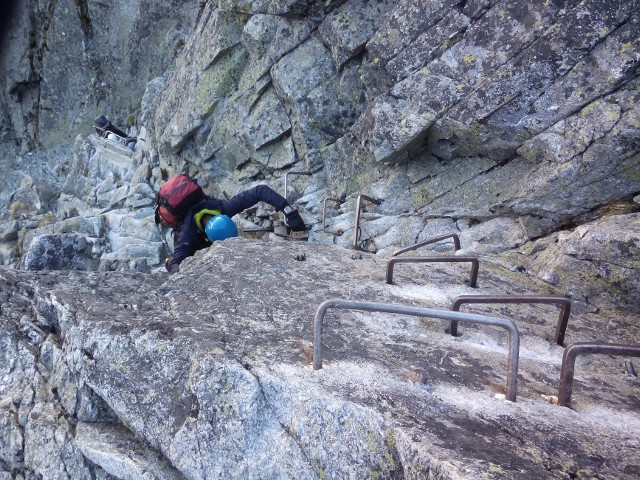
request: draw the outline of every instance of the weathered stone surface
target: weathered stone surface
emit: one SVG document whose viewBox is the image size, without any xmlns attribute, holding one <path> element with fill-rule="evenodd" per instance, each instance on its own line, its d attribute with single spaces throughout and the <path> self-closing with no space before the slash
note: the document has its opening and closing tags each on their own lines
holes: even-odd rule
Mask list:
<svg viewBox="0 0 640 480">
<path fill-rule="evenodd" d="M 175 68 L 149 84 L 142 116 L 149 129 L 137 155 L 120 158 L 105 154 L 93 137 L 91 146 L 78 147 L 72 161 L 65 159 L 55 175 L 66 175 L 63 196 L 43 197 L 28 183 L 39 184 L 36 175 L 24 181 L 20 196 L 2 200 L 25 218 L 54 207 L 65 215 L 95 215 L 95 209 L 147 208 L 166 172 L 190 171 L 212 185 L 211 195 L 237 190 L 258 179 L 278 186 L 286 170 L 296 168 L 316 172 L 307 185 L 325 181 L 331 195 L 354 198 L 361 193 L 384 195 L 394 214 L 416 212 L 422 217 L 452 219 L 481 252 L 507 250 L 515 244 L 508 236 L 485 235 L 494 227 L 480 224 L 502 216 L 504 224 L 525 227 L 527 239 L 547 235 L 568 222 L 576 222 L 610 202 L 624 201 L 637 193 L 637 81 L 632 74 L 637 61 L 637 9 L 626 3 L 611 16 L 612 8 L 587 2 L 547 3 L 468 2 L 461 8 L 450 2 L 404 2 L 385 13 L 389 5 L 354 2 L 314 6 L 312 16 L 296 18 L 271 14 L 279 8 L 308 9 L 311 4 L 281 5 L 267 14 L 265 5 L 244 2 L 206 3 Z M 490 117 L 512 107 L 499 103 L 515 89 L 537 98 L 534 107 L 513 128 L 487 120 L 471 126 L 466 120 L 497 105 Z M 565 31 L 583 12 L 589 19 L 581 24 L 587 35 L 574 41 Z M 344 23 L 346 11 L 366 23 L 352 35 Z M 11 259 L 20 239 L 3 248 L 3 258 Z M 538 83 L 519 83 L 527 71 L 528 78 L 544 76 Z M 556 50 L 560 63 L 549 70 L 538 66 L 553 63 Z M 442 168 L 433 170 L 432 156 L 444 162 Z M 305 205 L 309 213 L 319 211 L 317 202 Z M 381 91 L 370 86 L 392 79 Z M 562 185 L 579 185 L 569 193 Z M 479 108 L 471 105 L 486 96 Z M 510 175 L 525 179 L 515 184 Z M 598 81 L 590 78 L 594 66 Z M 401 245 L 412 240 L 396 238 Z M 387 163 L 374 168 L 376 160 Z M 364 56 L 355 54 L 364 46 Z"/>
<path fill-rule="evenodd" d="M 399 3 L 367 45 L 367 51 L 376 61 L 384 66 L 423 33 L 439 22 L 456 3 L 454 0 L 435 1 L 423 0 L 416 1 L 406 0 Z"/>
<path fill-rule="evenodd" d="M 152 450 L 139 442 L 132 433 L 120 425 L 104 423 L 80 423 L 76 426 L 74 443 L 86 458 L 95 464 L 100 465 L 115 478 L 122 479 L 144 479 L 175 480 L 185 478 L 163 458 Z"/>
<path fill-rule="evenodd" d="M 18 239 L 19 223 L 15 221 L 3 222 L 0 226 L 0 241 L 6 242 L 16 240 Z"/>
<path fill-rule="evenodd" d="M 342 4 L 345 0 L 328 0 L 325 2 L 318 2 L 314 0 L 271 0 L 268 10 L 268 13 L 277 15 L 298 17 L 303 16 L 307 16 L 313 18 L 321 17 L 328 12 Z"/>
<path fill-rule="evenodd" d="M 271 68 L 271 76 L 278 95 L 284 104 L 292 124 L 294 141 L 300 155 L 305 155 L 309 150 L 323 146 L 327 139 L 327 135 L 311 125 L 303 107 L 306 97 L 310 92 L 335 74 L 335 69 L 328 50 L 316 34 L 298 48 L 284 57 Z"/>
<path fill-rule="evenodd" d="M 167 81 L 166 87 L 154 101 L 154 116 L 153 121 L 157 142 L 171 151 L 178 149 L 193 132 L 202 125 L 205 118 L 214 110 L 216 105 L 232 92 L 239 78 L 242 64 L 245 60 L 245 50 L 239 47 L 241 34 L 248 17 L 244 14 L 216 9 L 210 2 L 204 7 L 197 29 L 186 44 L 184 53 L 177 62 L 173 75 Z"/>
<path fill-rule="evenodd" d="M 423 69 L 410 77 L 394 86 L 389 94 L 379 96 L 362 116 L 356 128 L 361 139 L 362 145 L 368 149 L 377 161 L 387 163 L 406 160 L 406 151 L 412 152 L 421 150 L 431 127 L 439 117 L 464 97 L 469 87 L 448 77 L 430 74 L 427 69 Z M 437 98 L 432 96 L 432 92 L 438 92 Z"/>
<path fill-rule="evenodd" d="M 245 13 L 256 14 L 253 16 L 260 14 L 266 14 L 271 0 L 218 0 L 217 4 L 220 8 L 228 10 L 233 10 Z"/>
<path fill-rule="evenodd" d="M 309 136 L 309 131 L 318 130 L 325 134 L 325 144 L 306 142 L 309 149 L 321 148 L 334 142 L 345 135 L 362 112 L 363 94 L 363 86 L 360 80 L 357 64 L 352 63 L 344 67 L 343 71 L 337 74 L 309 92 L 304 103 L 300 107 L 307 120 L 307 125 L 302 129 L 302 136 Z"/>
<path fill-rule="evenodd" d="M 580 0 L 571 0 L 566 2 L 527 3 L 497 2 L 496 8 L 491 8 L 467 29 L 457 43 L 449 47 L 429 68 L 438 73 L 455 78 L 470 85 L 476 85 L 481 82 L 489 80 L 488 84 L 495 82 L 494 76 L 500 67 L 513 61 L 521 52 L 526 51 L 544 34 L 549 34 L 548 29 L 552 24 L 567 21 L 563 17 L 580 3 Z M 549 55 L 551 51 L 544 54 Z"/>
<path fill-rule="evenodd" d="M 267 171 L 280 170 L 293 165 L 298 161 L 297 154 L 294 144 L 291 137 L 285 137 L 282 141 L 263 147 L 253 155 L 256 161 L 268 169 Z M 263 168 L 259 171 L 262 172 Z"/>
<path fill-rule="evenodd" d="M 504 217 L 504 222 L 524 225 L 529 239 L 547 235 L 567 223 L 578 223 L 598 207 L 637 196 L 637 118 L 638 8 L 632 1 L 604 5 L 590 0 L 565 2 L 473 1 L 463 3 L 409 1 L 396 4 L 354 1 L 344 2 L 209 2 L 175 17 L 172 4 L 141 2 L 123 7 L 115 14 L 127 20 L 118 23 L 119 38 L 101 38 L 106 22 L 103 7 L 94 4 L 76 11 L 64 2 L 50 11 L 53 52 L 33 50 L 34 57 L 24 56 L 28 26 L 15 15 L 5 56 L 9 80 L 1 102 L 11 107 L 12 98 L 37 106 L 35 84 L 17 79 L 34 77 L 26 58 L 45 60 L 54 79 L 64 70 L 54 65 L 55 55 L 87 55 L 87 64 L 104 68 L 95 92 L 117 103 L 110 69 L 123 48 L 123 36 L 132 35 L 141 46 L 155 41 L 161 47 L 147 50 L 161 76 L 149 83 L 139 119 L 144 136 L 138 158 L 95 155 L 90 146 L 81 147 L 72 159 L 58 152 L 37 159 L 37 166 L 59 165 L 39 175 L 34 156 L 6 159 L 31 178 L 10 175 L 10 185 L 21 185 L 17 192 L 0 192 L 0 209 L 7 218 L 11 208 L 25 220 L 52 210 L 63 216 L 96 215 L 95 209 L 148 208 L 162 178 L 176 171 L 190 171 L 213 186 L 212 194 L 236 191 L 259 179 L 276 185 L 287 170 L 312 165 L 309 185 L 322 180 L 333 195 L 355 197 L 370 187 L 393 196 L 394 213 L 418 212 L 430 218 L 450 218 L 462 226 Z M 424 156 L 430 156 L 462 166 L 466 158 L 494 159 L 494 163 L 460 183 L 459 168 L 421 171 Z M 64 54 L 61 25 L 69 20 L 71 37 L 85 36 L 84 54 L 75 47 Z M 476 244 L 481 250 L 494 251 L 511 248 L 513 241 L 478 232 L 478 237 L 493 238 L 492 245 Z M 11 123 L 30 123 L 31 138 L 37 137 L 36 122 L 10 109 Z M 11 263 L 20 239 L 12 237 L 2 249 L 3 260 Z M 48 82 L 46 103 L 69 95 L 53 91 L 60 82 Z M 144 67 L 117 67 L 118 76 L 141 73 Z M 46 9 L 42 5 L 33 13 L 45 32 Z M 411 182 L 390 180 L 402 176 L 407 161 Z M 506 172 L 526 180 L 516 187 Z M 64 194 L 57 198 L 58 182 L 65 180 Z M 580 185 L 569 196 L 562 185 Z M 362 27 L 353 30 L 344 22 L 348 18 Z M 318 204 L 308 203 L 309 212 L 318 211 Z M 180 18 L 171 28 L 166 18 Z M 71 118 L 83 116 L 71 107 Z M 89 136 L 98 153 L 100 143 Z M 138 185 L 144 177 L 150 188 Z M 143 163 L 156 170 L 151 176 Z M 178 60 L 167 69 L 172 55 Z M 91 21 L 77 24 L 75 17 Z M 109 55 L 99 49 L 108 44 Z"/>
<path fill-rule="evenodd" d="M 614 91 L 619 84 L 629 77 L 629 71 L 639 63 L 640 47 L 635 40 L 638 35 L 640 17 L 636 11 L 627 22 L 607 35 L 602 42 L 598 44 L 563 77 L 550 86 L 539 99 L 535 101 L 528 117 L 524 119 L 524 125 L 537 132 L 570 115 L 578 109 L 591 102 L 595 102 L 602 96 Z M 589 78 L 590 87 L 584 88 L 586 78 Z M 631 86 L 638 81 L 631 81 Z M 628 89 L 624 87 L 623 92 Z"/>
<path fill-rule="evenodd" d="M 509 249 L 518 247 L 526 243 L 529 239 L 527 230 L 523 226 L 519 218 L 499 217 L 482 222 L 477 225 L 469 224 L 464 225 L 460 221 L 457 226 L 460 231 L 460 240 L 465 250 L 472 252 L 497 253 L 504 251 L 504 245 Z M 450 230 L 449 233 L 455 233 L 455 230 Z M 495 245 L 502 245 L 496 249 Z"/>
<path fill-rule="evenodd" d="M 470 19 L 464 14 L 456 9 L 451 9 L 439 22 L 425 30 L 409 45 L 402 50 L 393 58 L 386 63 L 385 68 L 396 79 L 404 79 L 427 64 L 446 51 L 458 40 L 470 23 Z"/>
<path fill-rule="evenodd" d="M 94 270 L 96 260 L 93 254 L 100 252 L 100 247 L 93 244 L 100 243 L 98 239 L 71 234 L 59 234 L 57 235 L 43 235 L 33 238 L 24 258 L 24 268 L 28 270 Z"/>
<path fill-rule="evenodd" d="M 583 225 L 570 232 L 558 233 L 557 241 L 534 254 L 532 260 L 532 269 L 535 274 L 552 284 L 561 285 L 571 297 L 581 299 L 595 306 L 602 302 L 612 303 L 623 309 L 629 309 L 638 314 L 637 293 L 640 288 L 638 281 L 638 272 L 640 265 L 637 261 L 640 235 L 640 219 L 637 213 L 626 215 L 614 215 L 593 223 Z"/>
<path fill-rule="evenodd" d="M 310 36 L 313 24 L 306 19 L 289 18 L 271 15 L 258 15 L 250 16 L 242 32 L 243 43 L 252 59 L 257 59 L 265 57 L 269 60 L 268 68 L 290 51 L 294 49 Z"/>
<path fill-rule="evenodd" d="M 187 29 L 191 28 L 197 14 L 196 1 L 185 9 L 185 2 L 137 0 L 111 8 L 99 3 L 85 2 L 80 4 L 66 0 L 40 2 L 31 6 L 24 4 L 15 7 L 7 23 L 9 33 L 0 55 L 1 83 L 0 95 L 11 121 L 6 125 L 21 144 L 21 152 L 26 153 L 42 145 L 53 149 L 65 144 L 79 133 L 88 133 L 96 116 L 103 113 L 117 115 L 119 124 L 137 108 L 147 82 L 167 69 L 179 49 Z"/>
<path fill-rule="evenodd" d="M 365 45 L 384 20 L 387 13 L 393 6 L 393 2 L 387 1 L 377 2 L 373 5 L 364 0 L 345 2 L 345 3 L 328 15 L 319 27 L 319 32 L 325 44 L 329 46 L 336 69 L 340 70 L 346 62 L 363 52 Z"/>
<path fill-rule="evenodd" d="M 13 322 L 2 331 L 0 403 L 0 479 L 19 471 L 26 478 L 136 478 L 169 463 L 186 477 L 385 478 L 571 477 L 636 478 L 638 465 L 623 463 L 635 454 L 635 379 L 620 376 L 619 359 L 586 358 L 579 362 L 573 418 L 584 431 L 576 433 L 554 406 L 540 403 L 539 393 L 554 395 L 562 350 L 546 345 L 553 332 L 555 309 L 498 306 L 477 311 L 516 318 L 523 337 L 520 388 L 524 400 L 505 414 L 486 393 L 502 387 L 504 339 L 467 326 L 462 338 L 440 340 L 440 326 L 403 320 L 402 331 L 390 318 L 330 313 L 328 331 L 348 334 L 329 341 L 329 364 L 339 370 L 308 373 L 308 336 L 298 326 L 325 294 L 449 307 L 453 296 L 467 289 L 449 285 L 469 279 L 466 266 L 398 266 L 396 286 L 379 285 L 389 252 L 436 235 L 458 233 L 464 253 L 482 254 L 480 289 L 495 292 L 570 294 L 577 302 L 567 334 L 570 341 L 637 341 L 637 217 L 640 186 L 638 5 L 636 1 L 412 0 L 398 2 L 221 0 L 216 2 L 138 1 L 111 5 L 64 0 L 14 5 L 0 53 L 0 164 L 5 175 L 0 191 L 0 263 L 20 266 L 37 237 L 89 239 L 92 249 L 71 256 L 102 273 L 20 272 L 1 287 L 0 318 Z M 310 242 L 336 245 L 317 247 L 302 242 L 275 245 L 286 234 L 279 215 L 260 205 L 236 219 L 243 225 L 273 229 L 255 249 L 224 245 L 186 261 L 183 274 L 155 292 L 165 278 L 126 272 L 159 272 L 173 245 L 170 233 L 153 224 L 154 193 L 171 174 L 182 171 L 197 177 L 209 195 L 229 196 L 260 182 L 282 191 L 286 172 L 314 172 L 311 176 L 289 176 L 289 196 L 311 228 Z M 93 136 L 92 121 L 99 112 L 140 139 L 134 153 Z M 367 205 L 361 217 L 360 246 L 377 255 L 352 251 L 356 199 L 361 193 L 383 201 L 379 207 Z M 305 307 L 282 307 L 282 290 L 292 290 Z M 425 252 L 452 255 L 450 240 L 426 247 Z M 340 199 L 330 210 L 327 231 L 322 231 L 323 200 Z M 191 458 L 198 442 L 220 459 Z M 145 464 L 138 452 L 161 454 L 153 464 Z M 144 376 L 130 368 L 154 364 L 156 370 Z M 478 369 L 457 379 L 462 362 Z M 149 391 L 164 393 L 159 406 L 150 401 Z M 606 398 L 624 417 L 613 419 Z M 99 451 L 93 437 L 108 440 Z"/>
<path fill-rule="evenodd" d="M 527 140 L 531 134 L 525 127 L 526 121 L 533 104 L 543 92 L 562 79 L 585 57 L 585 53 L 594 48 L 608 32 L 615 30 L 621 23 L 638 14 L 634 4 L 625 1 L 603 4 L 599 2 L 582 1 L 560 18 L 527 48 L 517 51 L 517 55 L 501 65 L 488 81 L 484 81 L 468 95 L 443 116 L 441 122 L 454 128 L 465 145 L 476 151 L 495 158 L 513 157 L 513 150 L 523 141 Z M 456 59 L 459 65 L 466 57 L 457 56 Z M 470 63 L 475 63 L 477 59 L 472 55 Z M 565 101 L 561 96 L 558 101 Z M 623 63 L 629 62 L 625 57 Z"/>
<path fill-rule="evenodd" d="M 92 468 L 119 478 L 134 478 L 144 470 L 161 478 L 245 478 L 267 474 L 272 478 L 477 478 L 498 473 L 501 478 L 556 478 L 585 475 L 625 479 L 635 478 L 637 472 L 635 379 L 621 375 L 620 361 L 595 355 L 579 365 L 572 410 L 548 403 L 556 392 L 563 348 L 551 343 L 558 310 L 534 305 L 466 307 L 487 314 L 514 318 L 522 335 L 517 403 L 506 402 L 501 395 L 504 388 L 506 339 L 503 331 L 487 327 L 462 326 L 463 337 L 446 336 L 443 322 L 407 316 L 332 310 L 325 315 L 323 370 L 311 370 L 313 313 L 322 300 L 333 297 L 448 309 L 453 296 L 463 293 L 560 293 L 525 273 L 497 266 L 490 257 L 483 257 L 477 291 L 463 284 L 469 273 L 464 268 L 404 265 L 395 272 L 393 285 L 384 284 L 384 259 L 335 247 L 292 242 L 265 242 L 238 238 L 225 241 L 186 261 L 176 276 L 115 273 L 21 272 L 0 268 L 2 307 L 0 314 L 2 370 L 0 405 L 20 405 L 29 439 L 23 450 L 18 440 L 6 442 L 2 461 L 27 474 L 59 473 L 60 478 L 87 478 Z M 639 325 L 606 307 L 596 314 L 576 301 L 567 333 L 568 341 L 601 339 L 624 340 L 637 336 Z M 16 394 L 35 377 L 40 378 L 35 395 Z M 16 416 L 2 414 L 3 423 Z M 27 338 L 17 331 L 33 331 Z"/>
<path fill-rule="evenodd" d="M 277 140 L 290 131 L 291 125 L 282 104 L 272 88 L 266 91 L 260 98 L 248 118 L 248 126 L 244 133 L 247 142 L 255 151 L 267 144 Z"/>
</svg>

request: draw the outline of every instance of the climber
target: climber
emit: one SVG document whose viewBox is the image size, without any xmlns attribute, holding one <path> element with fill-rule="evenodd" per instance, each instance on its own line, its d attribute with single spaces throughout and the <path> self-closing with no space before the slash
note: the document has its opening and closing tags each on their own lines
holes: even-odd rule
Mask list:
<svg viewBox="0 0 640 480">
<path fill-rule="evenodd" d="M 137 142 L 137 138 L 128 136 L 127 134 L 113 125 L 104 115 L 100 115 L 95 120 L 95 129 L 100 136 L 124 145 L 133 150 L 135 150 L 135 146 Z"/>
<path fill-rule="evenodd" d="M 307 230 L 304 222 L 297 210 L 291 207 L 285 199 L 266 185 L 260 185 L 244 191 L 227 200 L 223 200 L 206 196 L 197 181 L 185 175 L 176 175 L 163 184 L 157 197 L 156 216 L 156 223 L 162 223 L 174 229 L 175 245 L 173 255 L 165 260 L 165 266 L 171 274 L 178 272 L 180 263 L 186 258 L 193 255 L 198 250 L 209 247 L 213 241 L 223 240 L 237 235 L 237 228 L 230 218 L 262 201 L 267 203 L 285 214 L 284 222 L 288 232 L 293 231 L 299 232 Z"/>
</svg>

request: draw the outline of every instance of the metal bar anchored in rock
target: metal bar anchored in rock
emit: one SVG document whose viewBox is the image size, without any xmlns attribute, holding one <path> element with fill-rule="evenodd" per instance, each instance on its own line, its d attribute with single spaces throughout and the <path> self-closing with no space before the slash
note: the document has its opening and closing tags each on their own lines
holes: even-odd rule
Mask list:
<svg viewBox="0 0 640 480">
<path fill-rule="evenodd" d="M 358 243 L 360 234 L 360 217 L 362 206 L 362 201 L 365 200 L 378 206 L 383 202 L 365 195 L 361 195 L 357 197 L 355 216 L 354 230 L 353 237 L 353 245 L 354 249 L 359 250 L 364 250 L 363 248 L 359 247 Z"/>
<path fill-rule="evenodd" d="M 628 344 L 595 343 L 583 342 L 579 342 L 572 344 L 565 348 L 562 363 L 558 396 L 558 405 L 568 407 L 570 404 L 572 393 L 576 356 L 584 354 L 602 354 L 624 356 L 640 357 L 640 345 Z"/>
<path fill-rule="evenodd" d="M 552 304 L 561 306 L 560 312 L 555 334 L 554 341 L 558 345 L 562 346 L 564 342 L 565 334 L 571 309 L 571 300 L 565 297 L 553 296 L 521 295 L 462 295 L 454 298 L 450 309 L 454 311 L 459 311 L 462 304 L 494 304 L 498 303 L 503 304 Z M 449 327 L 449 333 L 454 336 L 458 335 L 457 328 L 458 326 L 456 321 L 452 320 Z"/>
<path fill-rule="evenodd" d="M 452 238 L 454 242 L 454 252 L 460 250 L 461 246 L 458 234 L 453 233 L 451 234 L 447 234 L 436 237 L 431 238 L 402 249 L 396 251 L 391 255 L 394 257 L 402 254 L 412 250 L 416 250 L 427 245 L 435 243 L 450 238 Z"/>
<path fill-rule="evenodd" d="M 509 348 L 505 398 L 508 400 L 516 402 L 519 349 L 520 338 L 518 330 L 514 322 L 510 320 L 474 314 L 418 307 L 336 299 L 330 299 L 323 302 L 317 309 L 314 320 L 314 339 L 313 368 L 317 370 L 322 368 L 322 334 L 324 317 L 328 309 L 362 310 L 363 311 L 402 314 L 430 318 L 481 324 L 501 327 L 506 329 L 509 334 Z"/>
<path fill-rule="evenodd" d="M 477 257 L 469 256 L 429 256 L 425 257 L 393 257 L 388 260 L 386 276 L 386 283 L 391 284 L 393 283 L 393 275 L 394 265 L 397 263 L 471 263 L 470 281 L 469 285 L 473 288 L 477 288 L 477 281 L 479 266 L 479 260 Z"/>
</svg>

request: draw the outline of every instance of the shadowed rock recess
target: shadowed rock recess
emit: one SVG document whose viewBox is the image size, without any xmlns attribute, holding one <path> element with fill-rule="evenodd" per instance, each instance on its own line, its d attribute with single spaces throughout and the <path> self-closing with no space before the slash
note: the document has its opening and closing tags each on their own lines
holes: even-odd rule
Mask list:
<svg viewBox="0 0 640 480">
<path fill-rule="evenodd" d="M 557 405 L 564 347 L 579 341 L 640 346 L 640 0 L 251 0 L 134 0 L 126 2 L 44 0 L 16 3 L 0 10 L 0 301 L 0 479 L 522 479 L 567 478 L 637 479 L 640 475 L 640 407 L 639 358 L 587 354 L 577 357 L 570 409 Z M 179 274 L 169 277 L 162 264 L 173 248 L 172 234 L 154 223 L 155 193 L 175 173 L 190 173 L 211 196 L 224 198 L 261 183 L 285 194 L 310 226 L 307 243 L 288 237 L 280 214 L 261 204 L 234 217 L 242 237 L 220 242 L 184 261 Z M 446 321 L 409 315 L 330 309 L 323 320 L 323 369 L 314 370 L 314 313 L 327 298 L 449 310 L 457 295 L 551 295 L 571 298 L 572 307 L 563 347 L 554 343 L 558 306 L 525 304 L 463 305 L 462 311 L 514 321 L 520 333 L 516 402 L 506 401 L 509 342 L 505 329 L 461 322 L 458 337 L 446 334 Z M 455 232 L 463 248 L 454 253 L 449 239 L 402 255 L 479 257 L 478 289 L 470 287 L 469 263 L 396 264 L 391 285 L 385 282 L 387 262 L 394 250 Z M 92 122 L 101 113 L 138 140 L 135 151 L 97 136 Z"/>
</svg>

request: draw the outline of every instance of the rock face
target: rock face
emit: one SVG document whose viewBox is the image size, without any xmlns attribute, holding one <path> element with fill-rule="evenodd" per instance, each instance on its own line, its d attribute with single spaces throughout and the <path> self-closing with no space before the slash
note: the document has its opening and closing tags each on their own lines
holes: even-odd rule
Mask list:
<svg viewBox="0 0 640 480">
<path fill-rule="evenodd" d="M 610 303 L 638 314 L 638 304 L 636 295 L 640 288 L 636 271 L 639 244 L 638 239 L 640 223 L 636 215 L 617 215 L 611 217 L 607 217 L 600 222 L 582 225 L 569 234 L 559 234 L 552 245 L 532 255 L 531 268 L 536 275 L 552 284 L 563 286 L 569 296 L 597 305 L 603 303 Z M 534 253 L 537 248 L 535 243 L 532 247 Z"/>
<path fill-rule="evenodd" d="M 636 478 L 640 469 L 637 459 L 637 378 L 624 375 L 620 358 L 587 355 L 578 365 L 571 410 L 548 402 L 557 392 L 563 348 L 552 341 L 558 309 L 532 305 L 464 307 L 484 314 L 513 318 L 521 334 L 517 403 L 504 400 L 507 335 L 499 328 L 468 324 L 461 327 L 462 337 L 447 336 L 442 319 L 330 309 L 324 319 L 322 370 L 312 370 L 314 310 L 330 298 L 419 306 L 447 311 L 453 296 L 469 293 L 558 293 L 528 274 L 503 268 L 487 257 L 481 263 L 478 290 L 465 285 L 466 268 L 398 265 L 392 286 L 384 282 L 385 261 L 378 256 L 337 247 L 294 242 L 269 242 L 238 238 L 218 243 L 205 253 L 187 260 L 178 275 L 107 272 L 24 272 L 0 268 L 2 304 L 0 312 L 2 371 L 0 386 L 0 469 L 29 478 L 306 478 L 310 479 L 437 478 Z M 567 329 L 567 342 L 637 338 L 639 325 L 617 311 L 594 313 L 576 303 Z"/>
<path fill-rule="evenodd" d="M 367 250 L 381 253 L 398 244 L 407 245 L 445 230 L 458 232 L 469 247 L 478 252 L 504 252 L 599 218 L 609 206 L 625 204 L 624 214 L 638 212 L 639 174 L 638 113 L 638 4 L 634 1 L 599 2 L 588 0 L 542 2 L 508 1 L 299 2 L 149 2 L 145 0 L 107 9 L 97 3 L 46 2 L 31 13 L 26 5 L 13 8 L 1 58 L 4 87 L 0 98 L 7 116 L 3 146 L 20 145 L 1 159 L 11 173 L 0 201 L 4 213 L 2 263 L 16 266 L 28 250 L 33 228 L 75 215 L 135 214 L 140 219 L 161 182 L 174 172 L 192 173 L 215 196 L 231 195 L 260 181 L 283 190 L 286 173 L 305 172 L 289 178 L 287 197 L 302 209 L 315 241 L 351 246 L 355 200 L 361 193 L 384 201 L 362 225 Z M 160 265 L 164 254 L 157 235 L 136 233 L 135 245 L 103 218 L 102 248 L 93 253 L 99 265 L 146 256 L 152 268 Z M 120 126 L 143 138 L 130 161 L 100 150 L 90 135 L 93 116 L 107 111 Z M 340 199 L 340 208 L 330 236 L 321 231 L 324 198 Z M 245 216 L 260 227 L 272 227 L 274 218 Z M 72 58 L 80 65 L 68 82 L 65 76 Z M 56 110 L 70 113 L 53 117 L 48 105 L 55 102 Z M 72 152 L 68 148 L 76 133 L 82 134 Z M 106 36 L 107 22 L 118 26 Z M 117 88 L 119 78 L 128 90 Z"/>
<path fill-rule="evenodd" d="M 577 369 L 590 368 L 579 388 L 587 402 L 572 411 L 539 402 L 556 388 L 561 348 L 547 347 L 551 334 L 538 309 L 488 308 L 480 312 L 526 318 L 532 343 L 524 347 L 520 384 L 525 401 L 506 405 L 488 395 L 504 372 L 504 344 L 471 328 L 459 339 L 440 339 L 440 328 L 390 318 L 345 314 L 339 326 L 360 325 L 327 345 L 334 371 L 309 370 L 309 319 L 318 303 L 333 296 L 448 308 L 453 292 L 446 288 L 448 267 L 430 269 L 439 281 L 429 283 L 409 264 L 398 267 L 402 280 L 421 285 L 408 291 L 369 282 L 383 277 L 383 262 L 396 250 L 439 235 L 458 234 L 464 253 L 492 260 L 488 286 L 493 293 L 551 293 L 571 297 L 579 311 L 571 341 L 614 341 L 637 344 L 640 228 L 640 3 L 636 0 L 469 0 L 211 1 L 141 0 L 122 2 L 53 0 L 15 3 L 0 14 L 0 202 L 0 262 L 2 269 L 2 356 L 0 472 L 30 478 L 367 478 L 592 477 L 635 478 L 635 442 L 625 428 L 638 422 L 633 413 L 614 419 L 608 410 L 638 406 L 635 379 L 602 373 L 620 367 L 605 360 L 584 360 Z M 258 247 L 240 238 L 234 245 L 248 261 L 227 252 L 227 244 L 185 263 L 186 273 L 168 280 L 160 274 L 173 246 L 172 235 L 154 224 L 155 195 L 163 181 L 178 172 L 195 176 L 208 194 L 223 198 L 263 182 L 285 195 L 310 226 L 309 244 L 287 243 L 281 216 L 261 204 L 233 218 L 247 237 L 263 235 Z M 93 120 L 100 113 L 138 140 L 135 152 L 95 135 Z M 450 254 L 449 243 L 429 245 L 430 253 Z M 308 247 L 309 260 L 291 262 Z M 384 341 L 364 335 L 364 330 L 380 333 Z"/>
<path fill-rule="evenodd" d="M 22 3 L 10 9 L 0 55 L 1 82 L 0 103 L 8 117 L 3 126 L 3 136 L 19 145 L 19 153 L 65 145 L 79 133 L 87 133 L 97 115 L 106 114 L 123 121 L 130 115 L 134 115 L 149 80 L 169 68 L 177 51 L 194 22 L 197 12 L 197 2 L 135 0 L 116 7 L 95 1 L 47 0 L 33 5 Z"/>
</svg>

